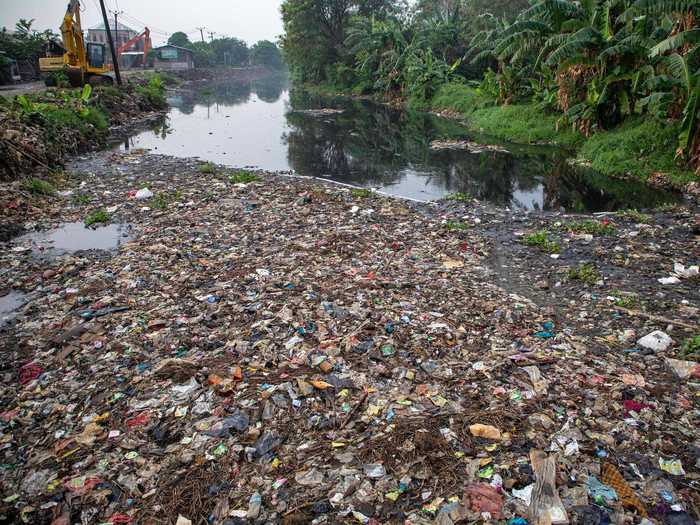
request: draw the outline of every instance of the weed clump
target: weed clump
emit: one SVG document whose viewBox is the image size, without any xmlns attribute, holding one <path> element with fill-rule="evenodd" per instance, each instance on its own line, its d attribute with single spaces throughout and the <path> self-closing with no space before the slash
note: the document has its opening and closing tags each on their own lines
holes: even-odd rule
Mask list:
<svg viewBox="0 0 700 525">
<path fill-rule="evenodd" d="M 160 193 L 154 196 L 150 203 L 151 208 L 156 209 L 163 210 L 167 209 L 169 205 L 180 200 L 182 196 L 182 192 L 178 190 L 170 194 L 164 193 Z"/>
<path fill-rule="evenodd" d="M 445 228 L 450 231 L 465 231 L 470 229 L 470 225 L 466 223 L 459 222 L 453 221 L 449 221 L 445 224 Z"/>
<path fill-rule="evenodd" d="M 680 351 L 680 358 L 685 360 L 696 361 L 700 362 L 700 334 L 685 340 Z"/>
<path fill-rule="evenodd" d="M 77 193 L 72 196 L 72 202 L 77 205 L 86 204 L 90 203 L 92 199 L 90 195 L 82 193 Z"/>
<path fill-rule="evenodd" d="M 564 227 L 569 231 L 575 233 L 583 233 L 593 235 L 612 235 L 616 230 L 615 226 L 609 222 L 604 222 L 593 220 L 583 220 L 572 222 Z"/>
<path fill-rule="evenodd" d="M 594 264 L 590 263 L 584 263 L 577 267 L 569 270 L 568 275 L 568 279 L 571 281 L 580 281 L 588 285 L 596 284 L 601 278 L 601 276 Z"/>
<path fill-rule="evenodd" d="M 50 196 L 54 194 L 56 190 L 52 184 L 44 180 L 36 178 L 31 178 L 26 181 L 23 185 L 24 189 L 33 195 L 38 196 Z"/>
<path fill-rule="evenodd" d="M 613 301 L 616 306 L 621 308 L 630 309 L 635 307 L 639 305 L 639 299 L 637 295 L 631 294 L 624 294 L 618 290 L 614 290 L 612 293 Z"/>
<path fill-rule="evenodd" d="M 351 192 L 352 196 L 356 198 L 367 198 L 371 197 L 373 192 L 371 190 L 367 189 L 352 189 Z"/>
<path fill-rule="evenodd" d="M 618 216 L 622 219 L 630 220 L 630 221 L 641 224 L 647 224 L 651 223 L 652 219 L 651 215 L 643 213 L 635 209 L 630 209 L 618 213 Z"/>
<path fill-rule="evenodd" d="M 212 175 L 216 174 L 216 168 L 214 164 L 210 162 L 207 162 L 201 165 L 200 165 L 199 169 L 200 173 L 204 174 L 208 174 Z"/>
<path fill-rule="evenodd" d="M 560 252 L 560 245 L 555 241 L 549 239 L 549 234 L 545 229 L 526 236 L 523 240 L 524 244 L 531 247 L 537 247 L 546 253 L 555 254 Z"/>
<path fill-rule="evenodd" d="M 471 196 L 469 194 L 461 192 L 455 192 L 457 193 L 448 194 L 450 195 L 446 196 L 444 200 L 450 201 L 463 202 L 468 202 L 471 200 Z"/>
<path fill-rule="evenodd" d="M 156 74 L 149 79 L 146 85 L 137 86 L 136 91 L 142 97 L 143 101 L 142 109 L 152 109 L 161 110 L 167 108 L 167 100 L 165 96 L 165 87 L 162 78 Z"/>
<path fill-rule="evenodd" d="M 96 224 L 105 224 L 109 222 L 110 218 L 109 214 L 105 210 L 100 208 L 94 211 L 87 216 L 84 221 L 85 226 L 89 227 Z"/>
<path fill-rule="evenodd" d="M 229 176 L 229 182 L 236 184 L 245 184 L 259 181 L 260 180 L 258 176 L 252 173 L 247 172 L 243 171 L 237 171 Z"/>
</svg>

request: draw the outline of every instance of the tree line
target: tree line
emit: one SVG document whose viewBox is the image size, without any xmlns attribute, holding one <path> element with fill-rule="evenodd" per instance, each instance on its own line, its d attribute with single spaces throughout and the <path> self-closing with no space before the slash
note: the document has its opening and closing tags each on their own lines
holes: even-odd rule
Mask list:
<svg viewBox="0 0 700 525">
<path fill-rule="evenodd" d="M 177 32 L 172 34 L 168 41 L 168 44 L 191 49 L 194 53 L 194 59 L 197 67 L 223 66 L 242 66 L 253 65 L 267 67 L 278 71 L 285 66 L 280 49 L 275 43 L 267 40 L 262 40 L 249 47 L 246 42 L 237 38 L 225 37 L 203 41 L 191 42 L 185 32 Z"/>
<path fill-rule="evenodd" d="M 411 3 L 394 0 L 285 0 L 282 9 L 285 34 L 282 40 L 283 50 L 293 75 L 298 81 L 330 85 L 360 94 L 378 94 L 427 104 L 442 86 L 458 83 L 473 87 L 482 102 L 494 104 L 537 103 L 543 111 L 561 114 L 561 125 L 569 125 L 585 136 L 612 128 L 632 117 L 660 119 L 678 128 L 677 154 L 696 168 L 700 165 L 700 138 L 698 116 L 700 101 L 700 0 L 421 0 Z"/>
</svg>

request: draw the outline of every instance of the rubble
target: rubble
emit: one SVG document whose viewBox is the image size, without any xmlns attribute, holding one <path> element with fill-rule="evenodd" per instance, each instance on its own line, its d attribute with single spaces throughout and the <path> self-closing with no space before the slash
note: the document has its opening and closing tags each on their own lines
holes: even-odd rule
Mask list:
<svg viewBox="0 0 700 525">
<path fill-rule="evenodd" d="M 104 153 L 75 162 L 66 185 L 91 197 L 82 202 L 55 195 L 21 224 L 32 233 L 79 221 L 96 208 L 109 209 L 111 224 L 130 224 L 129 237 L 116 250 L 90 249 L 42 257 L 16 237 L 3 244 L 0 289 L 22 292 L 26 299 L 0 333 L 4 364 L 0 415 L 2 514 L 6 522 L 46 524 L 75 523 L 448 523 L 494 521 L 518 525 L 542 523 L 691 523 L 700 517 L 699 372 L 679 346 L 697 320 L 700 302 L 691 278 L 671 288 L 656 281 L 668 257 L 655 259 L 639 250 L 601 250 L 598 261 L 618 255 L 645 261 L 611 270 L 602 264 L 595 281 L 568 282 L 557 268 L 575 265 L 601 248 L 599 236 L 585 243 L 572 236 L 557 261 L 521 243 L 495 243 L 501 234 L 570 220 L 566 217 L 522 218 L 517 224 L 507 213 L 456 202 L 427 205 L 362 194 L 322 182 L 259 172 L 251 183 L 233 184 L 223 167 L 210 177 L 200 173 L 200 162 L 141 154 Z M 696 244 L 671 252 L 687 267 L 698 261 Z M 613 244 L 643 242 L 621 225 Z M 467 231 L 448 230 L 443 223 L 457 217 L 475 226 Z M 518 256 L 493 263 L 497 248 L 518 250 Z M 661 305 L 632 304 L 632 296 L 662 299 Z M 659 243 L 680 241 L 668 227 Z M 136 192 L 146 187 L 154 197 L 138 201 Z M 507 282 L 502 279 L 505 265 L 513 265 Z M 653 226 L 644 233 L 653 245 Z M 549 287 L 533 286 L 546 277 Z"/>
</svg>

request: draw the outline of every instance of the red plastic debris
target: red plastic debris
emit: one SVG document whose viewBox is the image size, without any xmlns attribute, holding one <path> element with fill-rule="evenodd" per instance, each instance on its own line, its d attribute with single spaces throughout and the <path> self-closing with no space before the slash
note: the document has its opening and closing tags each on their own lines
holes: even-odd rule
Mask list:
<svg viewBox="0 0 700 525">
<path fill-rule="evenodd" d="M 139 426 L 143 426 L 148 423 L 150 418 L 148 412 L 144 412 L 132 418 L 126 420 L 126 424 L 129 428 L 133 428 Z"/>
<path fill-rule="evenodd" d="M 24 385 L 34 380 L 40 376 L 44 371 L 42 367 L 35 363 L 28 363 L 20 368 L 19 373 L 19 378 L 20 384 Z"/>
<path fill-rule="evenodd" d="M 640 413 L 643 409 L 648 408 L 654 408 L 654 406 L 649 404 L 643 403 L 638 402 L 633 400 L 623 400 L 624 413 L 626 417 L 632 412 Z"/>
<path fill-rule="evenodd" d="M 129 516 L 125 514 L 121 514 L 117 513 L 119 514 L 115 514 L 109 518 L 109 522 L 113 524 L 113 525 L 120 524 L 127 524 L 131 522 L 132 520 L 133 519 Z"/>
</svg>

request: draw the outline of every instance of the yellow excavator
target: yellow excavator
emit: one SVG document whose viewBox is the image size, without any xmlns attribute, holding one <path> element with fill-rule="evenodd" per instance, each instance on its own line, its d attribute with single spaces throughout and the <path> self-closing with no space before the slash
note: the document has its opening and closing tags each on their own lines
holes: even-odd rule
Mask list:
<svg viewBox="0 0 700 525">
<path fill-rule="evenodd" d="M 79 0 L 70 0 L 61 28 L 62 40 L 65 53 L 61 56 L 48 56 L 39 60 L 40 70 L 47 80 L 47 86 L 51 81 L 52 74 L 61 71 L 66 73 L 72 86 L 82 86 L 88 83 L 96 85 L 113 83 L 113 74 L 110 67 L 105 64 L 106 58 L 106 46 L 101 43 L 85 43 L 81 24 Z"/>
</svg>

